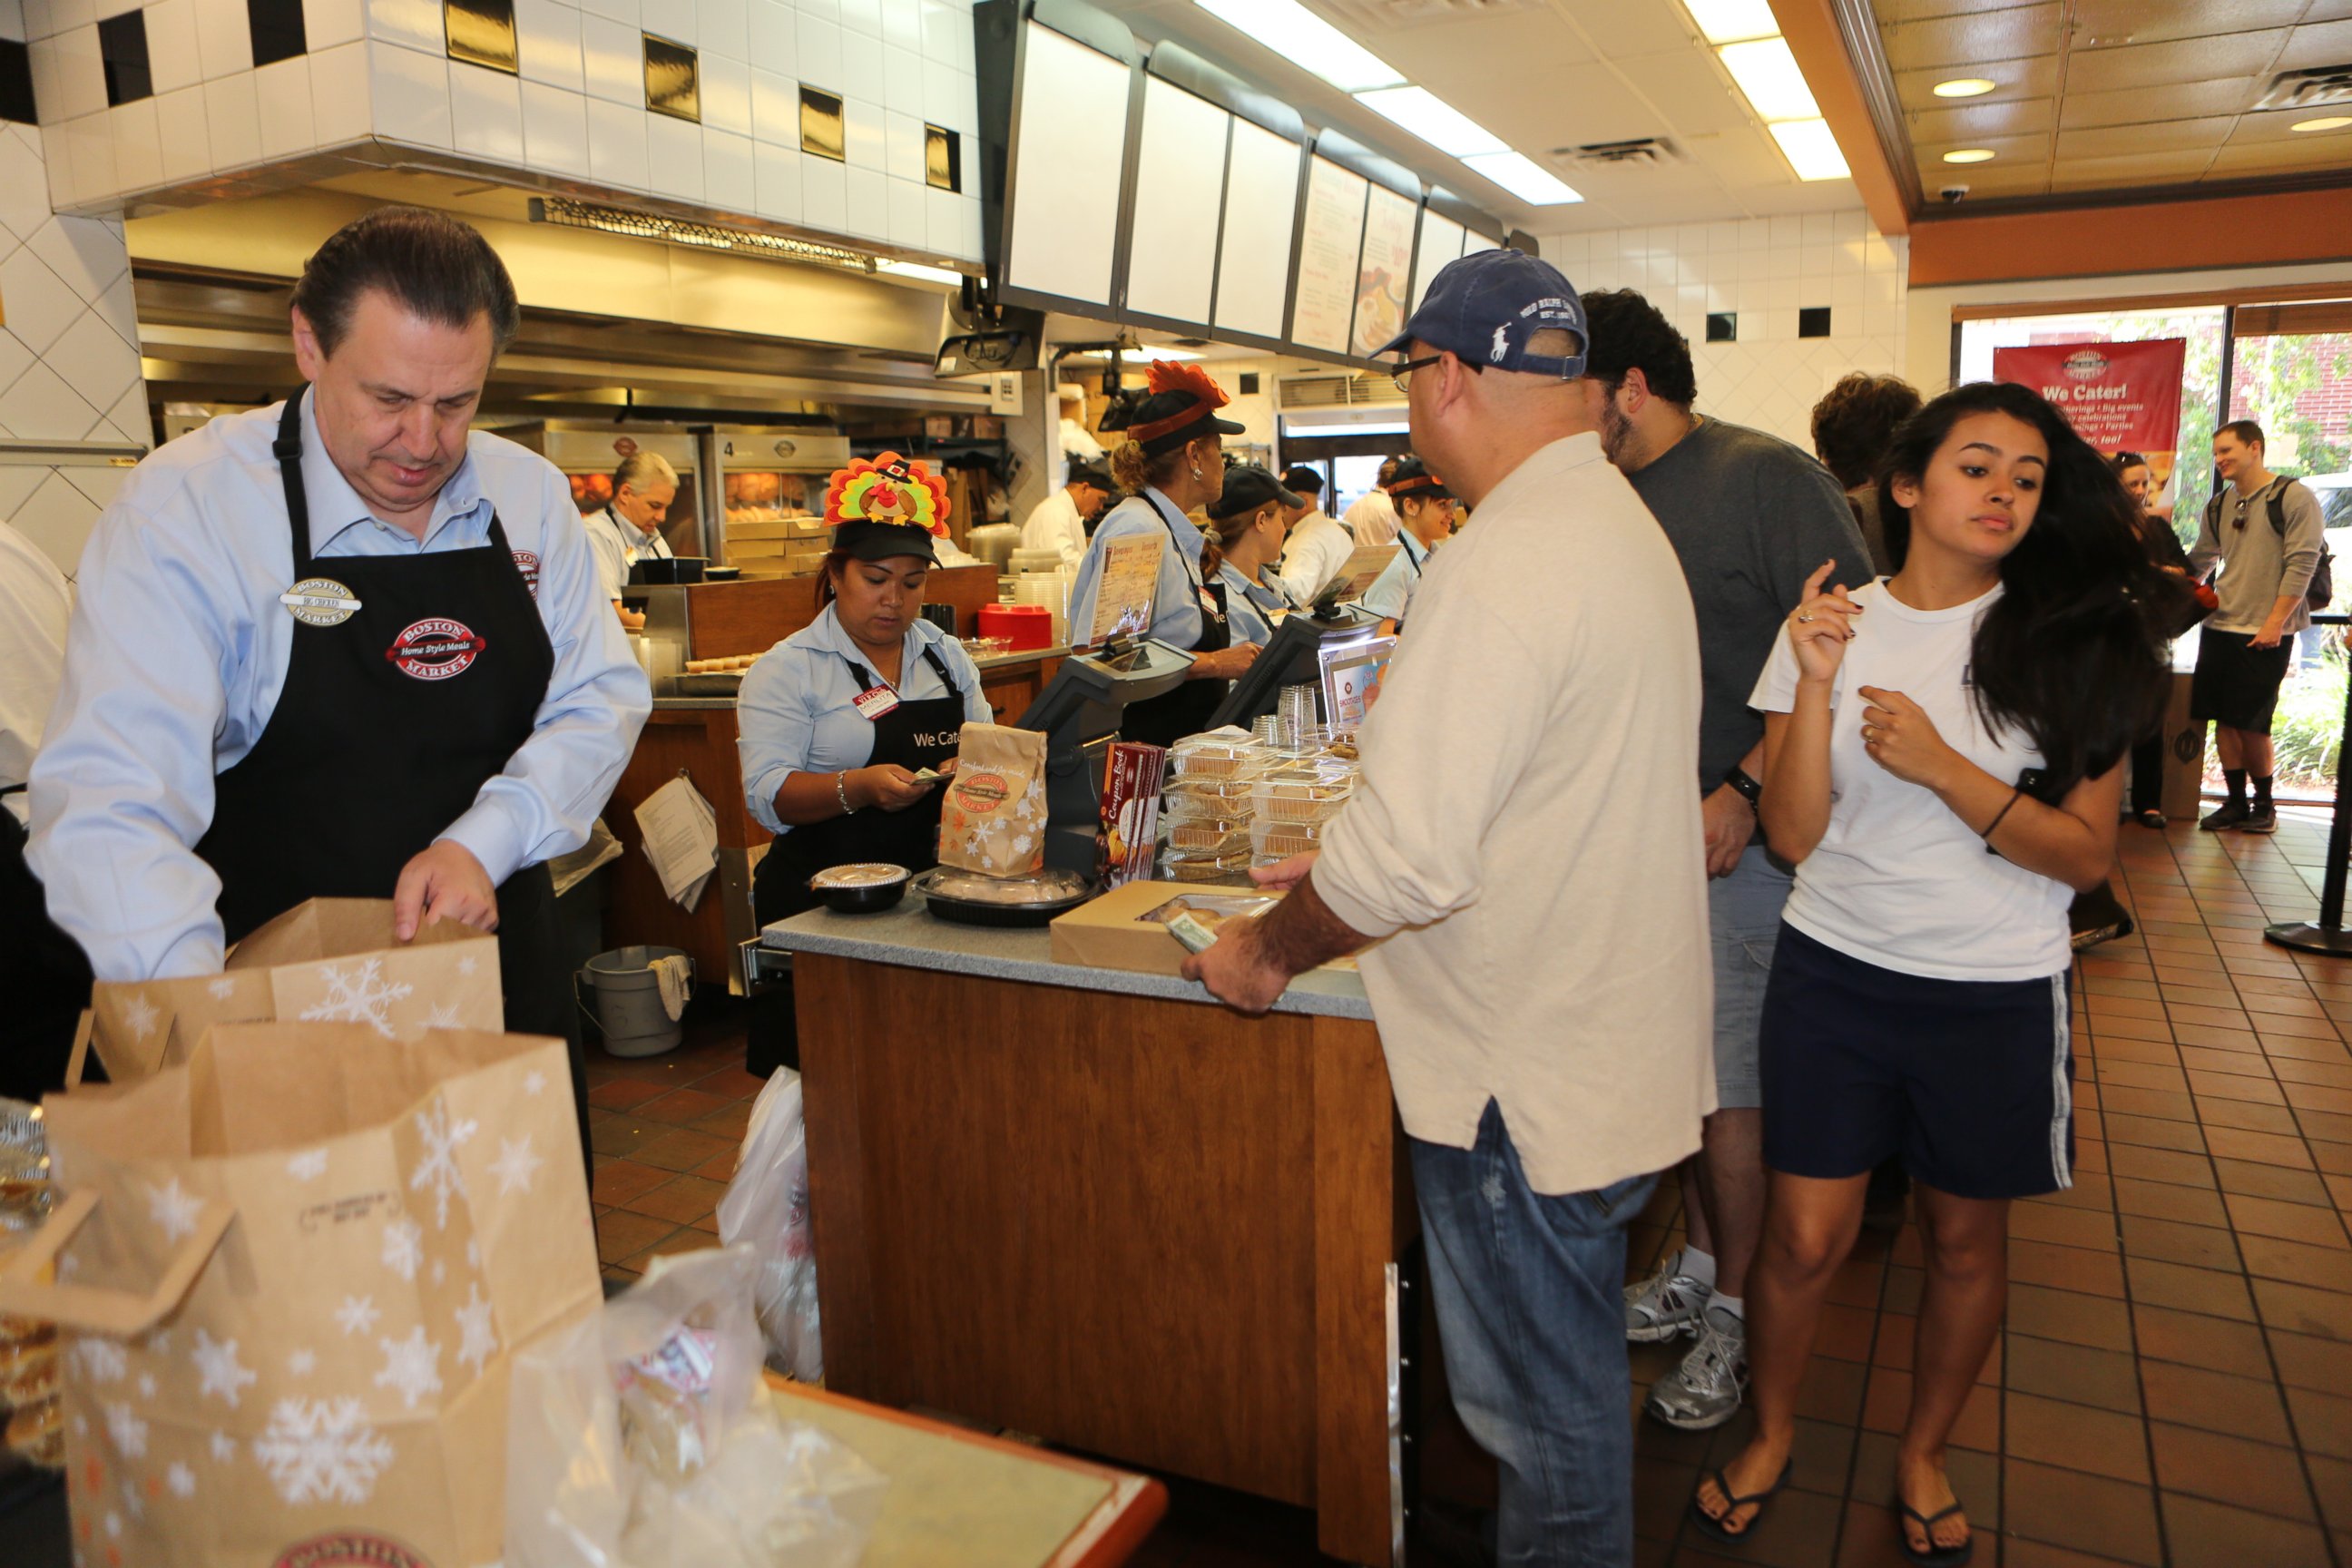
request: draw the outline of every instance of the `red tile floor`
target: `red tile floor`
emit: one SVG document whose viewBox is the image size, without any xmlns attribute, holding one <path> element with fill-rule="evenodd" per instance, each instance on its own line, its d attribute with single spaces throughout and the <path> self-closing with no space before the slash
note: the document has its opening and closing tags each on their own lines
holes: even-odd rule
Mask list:
<svg viewBox="0 0 2352 1568">
<path fill-rule="evenodd" d="M 2072 1191 L 2015 1206 L 2008 1330 L 1957 1433 L 1951 1470 L 1980 1531 L 1976 1563 L 2016 1568 L 2082 1568 L 2111 1563 L 2200 1568 L 2352 1568 L 2352 962 L 2299 956 L 2262 942 L 2264 923 L 2312 917 L 2324 858 L 2325 815 L 2291 809 L 2274 839 L 2124 827 L 2116 886 L 2141 929 L 2083 960 L 2076 984 L 2078 1176 Z M 1903 1563 L 1887 1502 L 1921 1276 L 1916 1231 L 1868 1239 L 1843 1271 L 1811 1380 L 1794 1479 L 1752 1541 L 1727 1558 L 1683 1521 L 1698 1470 L 1736 1452 L 1747 1418 L 1711 1435 L 1637 1422 L 1639 1563 L 1688 1568 L 1737 1561 L 1781 1568 L 1851 1568 Z M 740 1012 L 707 1007 L 680 1051 L 642 1062 L 593 1057 L 590 1074 L 599 1249 L 609 1279 L 632 1279 L 654 1255 L 711 1244 L 712 1216 L 759 1082 L 741 1070 Z M 1178 1481 L 1169 1519 L 1136 1560 L 1153 1568 L 1316 1564 L 1311 1521 L 1300 1511 Z M 1668 1183 L 1632 1238 L 1633 1275 L 1679 1240 L 1678 1204 Z M 1633 1366 L 1643 1385 L 1672 1365 L 1680 1347 L 1637 1347 Z"/>
</svg>

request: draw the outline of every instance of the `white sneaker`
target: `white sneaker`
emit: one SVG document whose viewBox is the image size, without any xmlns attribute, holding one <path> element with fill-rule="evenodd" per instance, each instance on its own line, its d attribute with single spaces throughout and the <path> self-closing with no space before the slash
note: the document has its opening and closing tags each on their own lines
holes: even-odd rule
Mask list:
<svg viewBox="0 0 2352 1568">
<path fill-rule="evenodd" d="M 1704 1311 L 1697 1341 L 1675 1371 L 1654 1384 L 1644 1404 L 1648 1413 L 1666 1424 L 1684 1430 L 1708 1430 L 1728 1422 L 1739 1408 L 1748 1377 L 1744 1320 L 1726 1311 Z"/>
<path fill-rule="evenodd" d="M 1673 1340 L 1685 1334 L 1698 1332 L 1706 1306 L 1712 1298 L 1712 1289 L 1679 1270 L 1684 1254 L 1680 1248 L 1662 1259 L 1655 1272 L 1640 1284 L 1623 1289 L 1626 1337 L 1631 1343 L 1654 1343 Z"/>
</svg>

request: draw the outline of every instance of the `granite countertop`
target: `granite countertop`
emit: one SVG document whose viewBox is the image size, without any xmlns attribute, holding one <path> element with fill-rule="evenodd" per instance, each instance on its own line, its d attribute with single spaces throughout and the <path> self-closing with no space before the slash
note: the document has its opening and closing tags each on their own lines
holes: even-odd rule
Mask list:
<svg viewBox="0 0 2352 1568">
<path fill-rule="evenodd" d="M 1012 929 L 957 924 L 930 917 L 920 894 L 910 890 L 897 907 L 877 914 L 845 915 L 819 909 L 765 927 L 760 940 L 766 948 L 1017 982 L 1213 1004 L 1202 985 L 1173 976 L 1061 963 L 1052 960 L 1050 934 L 1045 929 Z M 1273 1008 L 1276 1012 L 1371 1020 L 1372 1013 L 1359 973 L 1320 969 L 1297 978 Z"/>
<path fill-rule="evenodd" d="M 974 663 L 984 674 L 998 668 L 1066 657 L 1072 652 L 1066 645 L 1045 648 L 1018 650 L 975 658 Z M 739 698 L 728 695 L 656 695 L 654 705 L 656 710 L 677 711 L 731 709 L 738 705 Z"/>
</svg>

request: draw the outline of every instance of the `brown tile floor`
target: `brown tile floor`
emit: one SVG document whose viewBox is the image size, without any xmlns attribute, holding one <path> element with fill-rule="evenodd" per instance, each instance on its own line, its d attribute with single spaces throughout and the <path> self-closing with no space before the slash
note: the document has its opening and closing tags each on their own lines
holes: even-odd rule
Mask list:
<svg viewBox="0 0 2352 1568">
<path fill-rule="evenodd" d="M 2274 839 L 2124 828 L 2117 886 L 2141 930 L 2082 962 L 2076 986 L 2078 1176 L 2072 1191 L 2015 1207 L 2008 1330 L 1956 1435 L 1952 1470 L 1980 1531 L 1976 1563 L 2019 1568 L 2082 1568 L 2099 1563 L 2352 1568 L 2352 962 L 2303 957 L 2262 942 L 2265 922 L 2311 918 L 2324 858 L 2325 816 L 2294 809 Z M 1888 1502 L 1921 1278 L 1916 1232 L 1865 1242 L 1841 1277 L 1811 1380 L 1794 1479 L 1753 1541 L 1724 1555 L 1684 1524 L 1684 1504 L 1701 1468 L 1736 1451 L 1747 1422 L 1697 1436 L 1638 1423 L 1637 1521 L 1642 1564 L 1695 1568 L 1734 1561 L 1787 1568 L 1849 1568 L 1903 1563 Z M 595 1058 L 590 1070 L 600 1250 L 609 1278 L 632 1278 L 653 1255 L 710 1244 L 711 1216 L 759 1082 L 740 1070 L 740 1014 L 712 1008 L 677 1054 L 635 1063 Z M 1311 1522 L 1299 1511 L 1180 1481 L 1169 1519 L 1137 1560 L 1151 1568 L 1315 1564 Z M 1670 1184 L 1633 1237 L 1636 1274 L 1680 1236 Z M 1633 1365 L 1643 1385 L 1673 1364 L 1678 1347 L 1637 1347 Z"/>
</svg>

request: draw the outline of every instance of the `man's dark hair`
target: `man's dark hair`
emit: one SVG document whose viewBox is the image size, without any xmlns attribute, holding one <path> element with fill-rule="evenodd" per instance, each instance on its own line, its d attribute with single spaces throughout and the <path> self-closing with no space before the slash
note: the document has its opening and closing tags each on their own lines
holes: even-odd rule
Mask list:
<svg viewBox="0 0 2352 1568">
<path fill-rule="evenodd" d="M 2241 419 L 2223 424 L 2215 433 L 2217 437 L 2221 435 L 2229 435 L 2243 445 L 2266 447 L 2266 439 L 2262 425 L 2252 419 Z"/>
<path fill-rule="evenodd" d="M 1898 376 L 1856 373 L 1846 374 L 1826 393 L 1812 409 L 1811 426 L 1815 453 L 1844 489 L 1851 490 L 1869 482 L 1895 430 L 1923 405 L 1917 390 Z"/>
<path fill-rule="evenodd" d="M 486 314 L 492 332 L 494 353 L 504 350 L 520 330 L 520 308 L 514 285 L 501 260 L 482 236 L 469 225 L 443 214 L 412 206 L 383 207 L 350 223 L 329 238 L 308 258 L 291 300 L 310 323 L 323 352 L 331 356 L 343 342 L 361 295 L 377 289 L 422 320 L 459 330 Z"/>
<path fill-rule="evenodd" d="M 1294 466 L 1282 475 L 1282 483 L 1285 489 L 1300 495 L 1312 501 L 1318 498 L 1324 487 L 1325 480 L 1319 471 L 1304 466 Z"/>
<path fill-rule="evenodd" d="M 1641 293 L 1629 289 L 1594 291 L 1581 296 L 1590 329 L 1585 374 L 1606 384 L 1613 393 L 1633 368 L 1642 369 L 1652 395 L 1686 407 L 1696 401 L 1696 379 L 1687 339 Z"/>
</svg>

